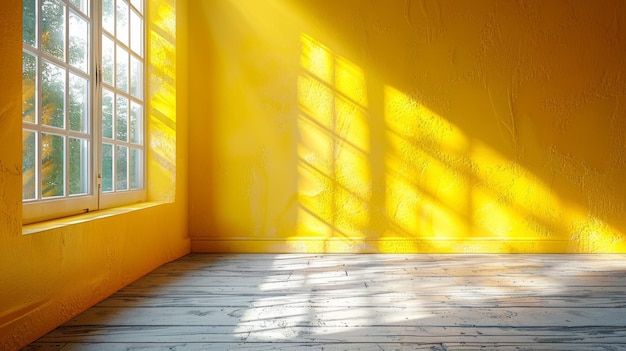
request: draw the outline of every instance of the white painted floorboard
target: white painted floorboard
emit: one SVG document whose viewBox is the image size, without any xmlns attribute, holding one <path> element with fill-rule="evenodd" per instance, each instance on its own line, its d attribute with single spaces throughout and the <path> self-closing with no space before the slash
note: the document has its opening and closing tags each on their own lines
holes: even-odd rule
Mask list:
<svg viewBox="0 0 626 351">
<path fill-rule="evenodd" d="M 626 255 L 369 255 L 237 254 L 227 255 L 192 254 L 156 270 L 28 346 L 25 350 L 94 350 L 181 350 L 478 350 L 626 350 Z"/>
</svg>

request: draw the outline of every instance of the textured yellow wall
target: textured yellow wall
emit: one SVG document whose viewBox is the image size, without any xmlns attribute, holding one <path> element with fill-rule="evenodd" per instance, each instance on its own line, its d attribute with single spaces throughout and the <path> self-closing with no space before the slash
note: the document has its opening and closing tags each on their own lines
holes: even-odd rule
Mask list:
<svg viewBox="0 0 626 351">
<path fill-rule="evenodd" d="M 178 99 L 176 89 L 179 85 L 183 95 L 186 90 L 186 54 L 184 49 L 176 51 L 176 42 L 184 48 L 186 44 L 186 25 L 183 19 L 180 33 L 176 32 L 176 14 L 185 19 L 186 0 L 150 0 L 149 48 L 152 58 L 150 66 L 149 155 L 150 199 L 163 203 L 118 215 L 108 210 L 109 217 L 89 220 L 88 216 L 77 217 L 62 221 L 62 227 L 54 229 L 51 223 L 29 226 L 27 230 L 50 229 L 23 236 L 21 217 L 21 0 L 3 1 L 0 19 L 0 74 L 3 83 L 0 89 L 0 350 L 17 350 L 127 284 L 162 264 L 186 254 L 189 250 L 189 241 L 187 237 L 187 138 L 186 95 Z"/>
<path fill-rule="evenodd" d="M 220 0 L 196 2 L 190 17 L 190 159 L 190 227 L 193 251 L 424 252 L 626 252 L 626 60 L 626 3 L 620 0 L 586 1 L 443 1 L 279 0 L 257 1 Z"/>
</svg>

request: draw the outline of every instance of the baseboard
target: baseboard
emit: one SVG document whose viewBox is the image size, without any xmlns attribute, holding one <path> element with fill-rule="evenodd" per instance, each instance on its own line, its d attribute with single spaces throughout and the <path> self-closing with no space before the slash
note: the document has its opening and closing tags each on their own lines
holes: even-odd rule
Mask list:
<svg viewBox="0 0 626 351">
<path fill-rule="evenodd" d="M 469 240 L 410 240 L 406 239 L 378 240 L 348 240 L 335 238 L 326 240 L 318 239 L 276 239 L 260 240 L 256 238 L 239 238 L 226 240 L 218 238 L 192 238 L 191 251 L 198 253 L 425 253 L 440 253 L 461 254 L 484 253 L 572 253 L 571 242 L 564 240 L 552 240 L 540 241 L 536 240 L 518 241 Z"/>
</svg>

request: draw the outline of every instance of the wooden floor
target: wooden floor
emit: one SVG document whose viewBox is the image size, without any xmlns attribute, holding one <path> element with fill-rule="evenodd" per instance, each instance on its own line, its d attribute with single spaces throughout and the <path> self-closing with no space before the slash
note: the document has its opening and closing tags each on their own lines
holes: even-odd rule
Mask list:
<svg viewBox="0 0 626 351">
<path fill-rule="evenodd" d="M 158 269 L 30 345 L 26 350 L 294 350 L 626 350 L 626 256 L 621 255 L 235 255 L 192 254 Z"/>
</svg>

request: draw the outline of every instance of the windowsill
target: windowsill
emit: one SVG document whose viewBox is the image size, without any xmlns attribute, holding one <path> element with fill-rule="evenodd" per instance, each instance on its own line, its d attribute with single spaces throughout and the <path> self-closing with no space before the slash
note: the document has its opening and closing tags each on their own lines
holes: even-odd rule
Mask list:
<svg viewBox="0 0 626 351">
<path fill-rule="evenodd" d="M 86 213 L 62 218 L 49 220 L 25 225 L 22 226 L 22 234 L 25 235 L 37 233 L 65 227 L 95 220 L 133 212 L 165 204 L 167 202 L 144 202 L 140 203 L 101 210 L 93 211 Z"/>
</svg>

